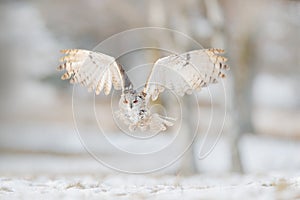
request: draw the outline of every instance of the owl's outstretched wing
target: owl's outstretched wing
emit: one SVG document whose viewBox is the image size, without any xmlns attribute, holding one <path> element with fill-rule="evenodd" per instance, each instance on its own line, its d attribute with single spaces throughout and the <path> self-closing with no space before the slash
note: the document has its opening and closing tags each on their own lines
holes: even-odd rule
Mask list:
<svg viewBox="0 0 300 200">
<path fill-rule="evenodd" d="M 61 70 L 67 70 L 61 77 L 63 80 L 70 79 L 70 83 L 79 83 L 87 87 L 88 87 L 89 91 L 94 91 L 98 95 L 103 89 L 106 96 L 109 94 L 113 85 L 116 90 L 120 90 L 121 88 L 123 92 L 126 88 L 131 86 L 131 83 L 121 65 L 116 62 L 115 58 L 101 53 L 86 50 L 78 49 L 68 49 L 60 51 L 66 55 L 60 59 L 61 65 L 56 69 Z"/>
<path fill-rule="evenodd" d="M 190 93 L 194 90 L 200 89 L 206 86 L 211 83 L 216 83 L 219 78 L 225 77 L 223 70 L 230 69 L 225 63 L 227 59 L 225 57 L 218 55 L 224 53 L 224 50 L 220 49 L 203 49 L 201 50 L 196 50 L 177 55 L 174 54 L 169 56 L 158 59 L 154 64 L 153 68 L 149 76 L 146 84 L 143 91 L 145 94 L 151 96 L 152 100 L 156 100 L 161 92 L 163 92 L 166 88 L 172 90 L 177 94 L 181 96 L 187 93 Z"/>
</svg>

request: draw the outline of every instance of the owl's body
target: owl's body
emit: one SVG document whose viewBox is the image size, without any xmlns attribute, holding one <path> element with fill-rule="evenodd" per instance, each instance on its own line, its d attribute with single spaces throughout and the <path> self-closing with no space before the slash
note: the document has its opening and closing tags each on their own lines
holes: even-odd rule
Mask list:
<svg viewBox="0 0 300 200">
<path fill-rule="evenodd" d="M 125 124 L 129 126 L 129 131 L 133 131 L 139 128 L 143 131 L 147 130 L 148 128 L 153 131 L 158 131 L 165 130 L 167 126 L 172 126 L 175 119 L 161 116 L 156 113 L 151 113 L 149 106 L 149 100 L 150 100 L 144 92 L 138 92 L 132 89 L 124 92 L 121 96 L 119 103 L 119 108 L 120 110 L 116 112 L 118 118 L 124 122 Z"/>
<path fill-rule="evenodd" d="M 175 119 L 160 115 L 156 113 L 151 113 L 149 107 L 149 101 L 157 99 L 160 93 L 167 89 L 173 90 L 178 95 L 190 94 L 194 90 L 198 90 L 206 86 L 211 83 L 216 83 L 219 77 L 225 77 L 221 70 L 225 69 L 229 69 L 225 63 L 227 59 L 217 54 L 225 52 L 220 49 L 206 49 L 193 51 L 178 55 L 174 54 L 160 59 L 155 62 L 151 73 L 149 76 L 144 88 L 141 92 L 137 92 L 134 88 L 128 76 L 120 64 L 112 57 L 101 53 L 77 49 L 63 50 L 61 51 L 66 54 L 60 61 L 64 63 L 58 67 L 59 70 L 65 69 L 66 73 L 62 76 L 62 79 L 71 79 L 70 83 L 80 83 L 88 88 L 90 92 L 94 90 L 97 95 L 103 90 L 107 96 L 110 92 L 113 85 L 116 90 L 121 89 L 122 93 L 119 103 L 119 110 L 116 116 L 123 121 L 129 128 L 132 131 L 139 127 L 142 131 L 149 129 L 155 131 L 164 131 L 168 126 L 172 126 Z"/>
<path fill-rule="evenodd" d="M 124 94 L 122 94 L 119 102 L 119 109 L 120 109 L 117 113 L 119 118 L 125 122 L 125 124 L 129 125 L 129 129 L 131 130 L 135 130 L 137 126 L 138 127 L 139 127 L 143 130 L 147 127 L 150 115 L 148 107 L 147 102 L 144 95 L 140 93 L 137 93 L 134 89 L 127 91 L 126 90 Z"/>
</svg>

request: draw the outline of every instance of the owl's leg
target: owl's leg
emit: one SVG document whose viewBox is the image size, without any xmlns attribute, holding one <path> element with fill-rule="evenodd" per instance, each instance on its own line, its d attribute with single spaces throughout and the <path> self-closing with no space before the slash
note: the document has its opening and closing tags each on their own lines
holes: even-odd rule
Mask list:
<svg viewBox="0 0 300 200">
<path fill-rule="evenodd" d="M 119 110 L 115 112 L 116 119 L 117 118 L 123 120 L 124 118 L 124 114 L 120 111 L 122 110 Z"/>
<path fill-rule="evenodd" d="M 147 126 L 140 126 L 141 131 L 143 131 L 143 132 L 147 130 Z"/>
<path fill-rule="evenodd" d="M 136 130 L 137 126 L 134 124 L 130 124 L 129 127 L 130 132 L 132 132 Z"/>
<path fill-rule="evenodd" d="M 159 131 L 157 132 L 164 131 L 168 128 L 167 127 L 173 126 L 176 119 L 174 118 L 163 116 L 160 115 L 156 113 L 154 113 L 151 118 L 150 121 L 150 130 L 155 131 Z"/>
</svg>

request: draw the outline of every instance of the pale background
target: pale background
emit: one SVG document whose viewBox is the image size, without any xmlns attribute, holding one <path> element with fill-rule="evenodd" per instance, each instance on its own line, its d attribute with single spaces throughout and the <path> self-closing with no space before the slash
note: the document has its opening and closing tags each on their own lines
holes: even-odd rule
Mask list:
<svg viewBox="0 0 300 200">
<path fill-rule="evenodd" d="M 177 193 L 192 199 L 198 196 L 216 199 L 223 197 L 237 198 L 242 196 L 268 198 L 282 197 L 299 198 L 300 146 L 300 96 L 299 92 L 300 78 L 300 14 L 300 2 L 295 0 L 258 1 L 244 1 L 240 0 L 224 1 L 211 0 L 123 1 L 70 0 L 60 1 L 7 1 L 0 1 L 0 77 L 0 110 L 0 195 L 7 198 L 30 197 L 87 197 L 118 197 L 142 199 L 158 194 L 161 199 L 170 198 Z M 153 174 L 135 176 L 122 174 L 102 165 L 89 155 L 83 147 L 75 130 L 71 105 L 72 97 L 72 88 L 68 82 L 60 80 L 61 73 L 55 70 L 58 65 L 59 49 L 78 48 L 93 49 L 100 42 L 115 34 L 130 29 L 149 26 L 165 27 L 187 34 L 206 48 L 217 47 L 225 49 L 231 69 L 225 82 L 227 105 L 223 101 L 222 88 L 217 86 L 211 88 L 216 94 L 216 120 L 205 144 L 207 153 L 218 137 L 217 132 L 224 110 L 228 110 L 221 138 L 211 153 L 203 159 L 198 159 L 200 145 L 204 137 L 202 133 L 208 125 L 209 99 L 206 93 L 199 94 L 199 107 L 201 111 L 200 129 L 197 140 L 190 151 L 173 165 Z M 109 161 L 127 169 L 135 169 L 136 162 L 116 154 L 115 149 L 105 145 L 94 135 L 99 130 L 87 111 L 90 104 L 90 94 L 82 92 L 76 95 L 80 112 L 80 122 L 84 129 L 80 133 L 99 155 Z M 111 139 L 128 148 L 133 146 L 115 125 L 114 121 L 107 119 L 105 115 L 111 115 L 110 98 L 102 96 L 97 98 L 97 109 L 101 110 L 100 117 L 107 126 L 107 132 Z M 177 51 L 191 50 L 193 46 L 167 35 L 159 35 L 157 41 L 153 41 L 158 47 L 162 43 L 171 43 Z M 190 118 L 183 121 L 184 130 L 181 136 L 182 143 L 178 143 L 178 151 L 191 140 L 189 133 L 192 125 L 187 122 L 194 118 Z M 135 145 L 133 150 L 138 151 L 150 148 L 170 140 L 173 131 L 169 131 L 155 144 Z M 130 59 L 124 59 L 125 69 L 129 70 L 147 58 L 136 54 Z M 144 163 L 139 163 L 139 169 L 148 168 L 151 164 L 163 162 L 170 155 L 162 154 L 154 159 L 145 159 Z M 139 38 L 129 38 L 122 45 L 130 44 Z M 153 60 L 161 56 L 152 54 L 148 59 Z M 116 44 L 115 51 L 122 48 Z M 225 185 L 227 189 L 219 191 Z M 194 110 L 187 106 L 183 108 Z"/>
</svg>

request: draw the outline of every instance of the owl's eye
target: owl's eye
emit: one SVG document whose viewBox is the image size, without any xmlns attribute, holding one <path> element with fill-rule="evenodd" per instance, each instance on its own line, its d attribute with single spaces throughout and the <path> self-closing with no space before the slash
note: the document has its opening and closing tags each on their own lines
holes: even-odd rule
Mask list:
<svg viewBox="0 0 300 200">
<path fill-rule="evenodd" d="M 123 103 L 128 104 L 128 101 L 126 100 L 124 100 Z"/>
<path fill-rule="evenodd" d="M 138 101 L 139 100 L 134 100 L 133 103 L 137 103 Z"/>
</svg>

